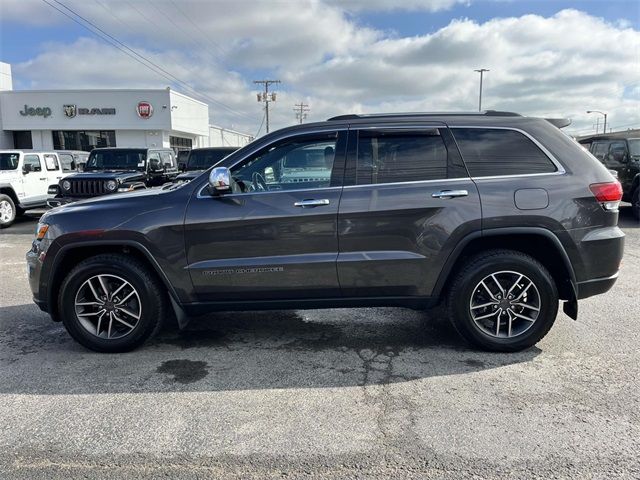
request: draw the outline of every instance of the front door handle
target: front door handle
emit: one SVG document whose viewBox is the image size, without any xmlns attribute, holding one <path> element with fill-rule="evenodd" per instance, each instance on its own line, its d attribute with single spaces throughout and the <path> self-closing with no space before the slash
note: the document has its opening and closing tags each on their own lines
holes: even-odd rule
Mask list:
<svg viewBox="0 0 640 480">
<path fill-rule="evenodd" d="M 39 180 L 46 180 L 47 178 L 48 177 L 41 178 L 43 177 L 39 178 Z"/>
<path fill-rule="evenodd" d="M 468 196 L 468 190 L 443 190 L 439 192 L 432 193 L 431 197 L 434 198 L 448 199 L 457 197 L 461 197 Z"/>
<path fill-rule="evenodd" d="M 294 203 L 294 206 L 297 207 L 305 208 L 321 206 L 325 206 L 330 204 L 330 201 L 327 199 L 307 199 L 305 200 L 299 201 Z"/>
</svg>

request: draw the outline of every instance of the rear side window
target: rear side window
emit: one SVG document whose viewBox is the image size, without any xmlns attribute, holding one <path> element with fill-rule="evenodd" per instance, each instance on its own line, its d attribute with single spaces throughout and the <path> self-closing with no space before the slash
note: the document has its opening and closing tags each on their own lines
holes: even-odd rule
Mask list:
<svg viewBox="0 0 640 480">
<path fill-rule="evenodd" d="M 557 168 L 542 150 L 524 134 L 516 131 L 505 129 L 471 128 L 453 128 L 452 132 L 457 142 L 468 170 L 472 177 L 531 174 L 556 172 Z"/>
<path fill-rule="evenodd" d="M 436 130 L 421 132 L 391 132 L 363 131 L 359 133 L 356 173 L 356 182 L 358 185 L 433 180 L 447 178 L 447 151 L 442 138 Z"/>
<path fill-rule="evenodd" d="M 64 172 L 68 172 L 76 170 L 76 167 L 75 162 L 72 155 L 70 154 L 58 154 L 58 156 L 62 164 L 63 173 Z"/>
<path fill-rule="evenodd" d="M 162 151 L 161 153 L 160 151 L 161 159 L 163 164 L 166 169 L 172 169 L 176 168 L 176 164 L 175 159 L 173 153 L 166 151 Z"/>
<path fill-rule="evenodd" d="M 46 167 L 48 171 L 52 171 L 59 170 L 59 166 L 58 159 L 55 155 L 45 154 L 44 157 Z"/>
<path fill-rule="evenodd" d="M 591 152 L 594 156 L 600 160 L 603 160 L 606 153 L 607 153 L 608 143 L 609 142 L 594 142 L 591 147 Z"/>
</svg>

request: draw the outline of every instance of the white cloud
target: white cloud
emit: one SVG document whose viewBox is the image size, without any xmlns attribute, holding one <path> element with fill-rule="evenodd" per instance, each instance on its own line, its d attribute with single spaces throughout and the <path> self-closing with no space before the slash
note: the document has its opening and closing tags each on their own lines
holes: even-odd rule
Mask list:
<svg viewBox="0 0 640 480">
<path fill-rule="evenodd" d="M 236 1 L 204 2 L 185 1 L 117 3 L 110 13 L 105 10 L 106 0 L 91 2 L 64 2 L 141 52 L 206 95 L 254 117 L 254 121 L 211 106 L 213 121 L 255 133 L 262 117 L 251 80 L 265 74 L 283 80 L 272 114 L 273 128 L 294 123 L 293 104 L 302 99 L 311 105 L 310 120 L 356 111 L 473 110 L 477 107 L 478 76 L 472 69 L 483 67 L 491 69 L 485 77 L 484 107 L 511 110 L 530 115 L 573 117 L 575 131 L 591 127 L 595 119 L 584 112 L 588 109 L 608 110 L 610 126 L 640 123 L 638 88 L 640 33 L 623 22 L 611 23 L 576 10 L 564 10 L 551 17 L 532 15 L 510 18 L 498 18 L 482 23 L 467 19 L 452 20 L 448 25 L 432 33 L 406 38 L 390 37 L 379 31 L 362 27 L 344 9 L 388 9 L 395 3 L 382 0 L 322 3 L 318 1 L 245 3 Z M 170 83 L 101 41 L 83 38 L 68 44 L 43 44 L 41 54 L 13 68 L 17 86 L 33 88 L 124 87 L 163 87 Z M 9 9 L 40 23 L 43 2 L 3 0 L 3 16 Z M 438 0 L 429 2 L 405 1 L 402 8 L 441 9 L 450 7 L 454 0 Z M 61 16 L 50 10 L 49 17 Z"/>
</svg>

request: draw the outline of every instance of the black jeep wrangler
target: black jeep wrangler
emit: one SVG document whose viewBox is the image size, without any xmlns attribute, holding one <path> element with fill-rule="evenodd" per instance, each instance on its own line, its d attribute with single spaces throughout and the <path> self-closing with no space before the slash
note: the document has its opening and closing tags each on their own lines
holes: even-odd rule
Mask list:
<svg viewBox="0 0 640 480">
<path fill-rule="evenodd" d="M 63 177 L 57 185 L 50 186 L 48 192 L 51 197 L 47 201 L 48 206 L 55 207 L 82 199 L 120 192 L 127 192 L 165 184 L 174 180 L 178 173 L 175 154 L 171 148 L 96 148 L 90 154 L 83 172 L 70 175 Z"/>
<path fill-rule="evenodd" d="M 623 189 L 623 201 L 631 202 L 634 215 L 637 219 L 640 219 L 640 138 L 622 138 L 618 136 L 614 136 L 599 135 L 589 138 L 580 140 L 580 143 L 587 147 L 591 153 L 609 169 L 617 172 L 619 180 Z"/>
</svg>

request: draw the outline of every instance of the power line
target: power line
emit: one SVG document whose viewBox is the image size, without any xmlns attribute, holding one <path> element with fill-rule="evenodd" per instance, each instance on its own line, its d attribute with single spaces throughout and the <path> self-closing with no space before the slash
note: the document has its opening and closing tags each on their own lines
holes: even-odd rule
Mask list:
<svg viewBox="0 0 640 480">
<path fill-rule="evenodd" d="M 276 101 L 276 92 L 269 92 L 269 86 L 273 84 L 281 84 L 280 80 L 254 80 L 253 83 L 256 84 L 262 84 L 264 87 L 264 91 L 257 94 L 257 98 L 258 102 L 263 102 L 265 106 L 266 133 L 269 133 L 269 103 Z"/>
<path fill-rule="evenodd" d="M 160 66 L 139 53 L 127 45 L 108 33 L 92 22 L 57 0 L 51 0 L 64 8 L 83 21 L 84 23 L 54 5 L 47 0 L 41 0 L 79 25 L 97 35 L 111 45 L 151 70 L 157 74 L 175 82 L 184 88 L 192 92 L 196 95 L 206 99 L 235 115 L 253 120 L 253 118 L 222 103 L 205 94 L 201 93 L 184 81 L 169 72 Z"/>
<path fill-rule="evenodd" d="M 211 39 L 206 32 L 201 29 L 183 10 L 179 8 L 173 0 L 170 0 L 170 2 L 181 14 L 189 23 L 195 27 L 198 31 L 209 43 L 213 47 L 217 50 L 220 55 L 225 55 L 226 52 L 224 50 L 219 44 Z"/>
<path fill-rule="evenodd" d="M 304 104 L 302 101 L 298 104 L 294 104 L 294 111 L 296 115 L 296 119 L 300 121 L 299 122 L 301 125 L 303 122 L 307 117 L 310 110 L 308 104 Z"/>
</svg>

